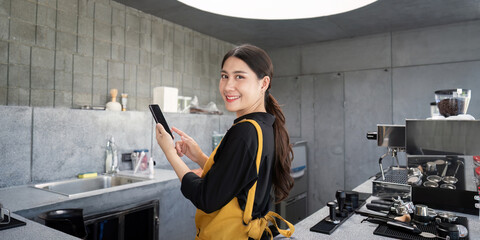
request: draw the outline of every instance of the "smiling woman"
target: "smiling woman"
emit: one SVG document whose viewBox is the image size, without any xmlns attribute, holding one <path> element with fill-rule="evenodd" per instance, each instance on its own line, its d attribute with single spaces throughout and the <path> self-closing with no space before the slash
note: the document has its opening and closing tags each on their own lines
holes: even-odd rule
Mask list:
<svg viewBox="0 0 480 240">
<path fill-rule="evenodd" d="M 293 184 L 293 180 L 290 175 L 290 165 L 293 158 L 293 154 L 291 146 L 289 142 L 289 135 L 285 126 L 285 118 L 283 112 L 278 103 L 269 90 L 271 87 L 273 75 L 273 64 L 267 53 L 263 50 L 255 46 L 246 44 L 237 47 L 228 52 L 224 57 L 222 63 L 222 75 L 219 86 L 220 92 L 224 97 L 226 108 L 230 108 L 237 113 L 237 118 L 256 112 L 265 112 L 275 117 L 274 124 L 273 123 L 275 147 L 275 172 L 273 175 L 273 182 L 275 186 L 275 194 L 277 202 L 283 200 L 288 194 Z M 234 72 L 234 81 L 228 80 L 228 76 L 226 72 Z M 234 97 L 227 95 L 233 93 Z"/>
<path fill-rule="evenodd" d="M 237 114 L 237 118 L 218 146 L 209 157 L 203 153 L 198 145 L 190 136 L 176 128 L 171 129 L 181 136 L 181 140 L 175 143 L 175 148 L 172 148 L 173 143 L 172 139 L 161 125 L 157 124 L 156 139 L 182 183 L 181 191 L 197 208 L 196 219 L 197 239 L 266 239 L 272 237 L 272 233 L 268 227 L 268 222 L 275 222 L 275 217 L 283 220 L 278 214 L 269 211 L 271 202 L 270 191 L 274 189 L 276 202 L 285 199 L 294 184 L 290 172 L 293 155 L 288 133 L 285 127 L 285 117 L 275 98 L 269 92 L 273 75 L 273 65 L 271 59 L 263 49 L 250 45 L 241 45 L 229 51 L 222 60 L 219 90 L 225 103 L 226 109 Z M 200 166 L 200 171 L 191 171 L 179 157 L 185 155 Z M 290 230 L 277 230 L 289 238 L 294 230 L 294 226 L 284 220 L 287 224 Z"/>
<path fill-rule="evenodd" d="M 232 17 L 252 19 L 277 20 L 314 18 L 336 14 L 350 11 L 370 4 L 377 0 L 339 0 L 335 1 L 315 0 L 298 0 L 294 1 L 288 0 L 249 0 L 235 1 L 213 0 L 178 0 L 181 2 L 192 7 L 208 12 Z"/>
</svg>

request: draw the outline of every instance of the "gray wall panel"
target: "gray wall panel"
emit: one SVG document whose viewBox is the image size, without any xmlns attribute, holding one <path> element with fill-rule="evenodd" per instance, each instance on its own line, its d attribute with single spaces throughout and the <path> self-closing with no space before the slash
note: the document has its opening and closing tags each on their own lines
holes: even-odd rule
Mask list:
<svg viewBox="0 0 480 240">
<path fill-rule="evenodd" d="M 290 48 L 286 48 L 270 50 L 267 52 L 272 59 L 274 67 L 274 81 L 276 81 L 275 76 L 293 76 L 301 74 L 301 47 L 294 47 Z"/>
<path fill-rule="evenodd" d="M 390 71 L 378 70 L 367 70 L 365 71 L 351 72 L 345 73 L 345 176 L 345 189 L 352 189 L 361 182 L 378 172 L 378 157 L 387 150 L 378 148 L 375 142 L 366 139 L 366 131 L 375 130 L 378 123 L 392 123 L 391 82 Z"/>
<path fill-rule="evenodd" d="M 68 178 L 72 178 L 77 174 L 84 172 L 100 172 L 104 171 L 105 161 L 105 156 L 106 136 L 98 133 L 104 133 L 106 126 L 106 120 L 100 119 L 99 115 L 92 111 L 82 111 L 78 110 L 62 111 L 56 111 L 53 109 L 41 108 L 35 108 L 34 110 L 32 159 L 33 158 L 32 174 L 34 182 L 42 182 Z"/>
<path fill-rule="evenodd" d="M 318 209 L 325 205 L 327 201 L 334 199 L 336 189 L 344 189 L 344 112 L 343 108 L 344 100 L 344 84 L 343 77 L 336 74 L 323 74 L 315 76 L 314 81 L 314 95 L 315 93 L 314 110 L 315 119 L 314 128 L 314 160 L 309 166 L 309 171 L 311 183 L 310 187 L 312 200 L 311 205 L 312 209 Z"/>
<path fill-rule="evenodd" d="M 30 169 L 31 163 L 31 142 L 32 120 L 32 108 L 28 107 L 12 107 L 0 106 L 0 144 L 0 151 L 2 155 L 0 158 L 0 164 L 1 168 L 0 175 L 0 188 L 15 185 L 20 185 L 28 183 L 31 177 Z"/>
<path fill-rule="evenodd" d="M 298 78 L 294 77 L 284 77 L 282 78 L 275 78 L 272 82 L 271 94 L 275 97 L 281 106 L 285 116 L 290 116 L 286 120 L 286 126 L 288 130 L 290 137 L 296 138 L 301 137 L 301 95 L 297 94 L 300 90 Z"/>
<path fill-rule="evenodd" d="M 393 71 L 393 108 L 394 122 L 400 124 L 405 124 L 405 119 L 424 119 L 430 116 L 430 102 L 435 102 L 435 96 L 434 92 L 441 89 L 466 88 L 472 90 L 472 96 L 467 114 L 468 113 L 477 118 L 480 117 L 480 82 L 480 61 L 466 62 L 422 66 L 401 68 L 395 68 Z"/>
<path fill-rule="evenodd" d="M 394 67 L 450 62 L 476 60 L 480 58 L 480 45 L 478 41 L 480 38 L 480 22 L 478 21 L 442 26 L 430 28 L 413 30 L 395 33 L 392 34 L 392 63 Z"/>
<path fill-rule="evenodd" d="M 322 43 L 302 47 L 301 74 L 310 74 L 341 71 L 366 69 L 390 67 L 390 42 L 390 34 L 379 34 L 369 36 Z"/>
<path fill-rule="evenodd" d="M 312 209 L 318 209 L 314 205 L 318 206 L 318 203 L 309 200 L 314 193 L 318 195 L 316 191 L 317 185 L 314 180 L 317 175 L 316 172 L 309 166 L 315 166 L 316 159 L 315 156 L 315 110 L 314 106 L 315 104 L 315 99 L 314 76 L 300 76 L 298 80 L 301 88 L 297 94 L 301 94 L 301 140 L 307 141 L 307 165 L 308 183 L 307 181 L 308 189 L 308 197 L 307 201 L 309 214 L 313 213 Z"/>
</svg>

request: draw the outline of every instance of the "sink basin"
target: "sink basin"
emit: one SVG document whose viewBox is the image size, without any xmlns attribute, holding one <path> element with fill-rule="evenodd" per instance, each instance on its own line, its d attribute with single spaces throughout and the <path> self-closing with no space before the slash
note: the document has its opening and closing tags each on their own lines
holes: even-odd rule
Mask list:
<svg viewBox="0 0 480 240">
<path fill-rule="evenodd" d="M 77 195 L 97 190 L 111 188 L 111 187 L 120 186 L 137 182 L 148 180 L 149 179 L 143 178 L 130 176 L 112 175 L 101 175 L 94 178 L 78 179 L 69 180 L 39 184 L 34 185 L 35 188 L 57 193 L 71 197 Z"/>
</svg>

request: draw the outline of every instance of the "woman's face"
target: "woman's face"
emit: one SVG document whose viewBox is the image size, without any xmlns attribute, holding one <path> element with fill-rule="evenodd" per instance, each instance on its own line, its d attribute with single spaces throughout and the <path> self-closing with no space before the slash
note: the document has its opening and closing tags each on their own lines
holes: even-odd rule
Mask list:
<svg viewBox="0 0 480 240">
<path fill-rule="evenodd" d="M 266 112 L 264 104 L 264 94 L 268 86 L 270 80 L 268 76 L 259 80 L 256 75 L 245 62 L 238 58 L 234 57 L 229 57 L 224 63 L 221 73 L 221 77 L 219 85 L 219 89 L 225 104 L 226 109 L 231 112 L 236 112 L 237 117 L 239 117 L 254 112 Z"/>
</svg>

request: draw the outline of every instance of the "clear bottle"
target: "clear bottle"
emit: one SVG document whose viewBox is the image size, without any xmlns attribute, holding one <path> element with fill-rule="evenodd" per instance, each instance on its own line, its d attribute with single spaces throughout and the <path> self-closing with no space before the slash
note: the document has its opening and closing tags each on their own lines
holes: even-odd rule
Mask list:
<svg viewBox="0 0 480 240">
<path fill-rule="evenodd" d="M 113 154 L 112 152 L 111 141 L 109 140 L 107 141 L 106 150 L 105 167 L 105 173 L 109 173 L 111 169 L 112 163 Z"/>
<path fill-rule="evenodd" d="M 114 141 L 114 139 L 115 138 L 111 137 L 111 142 L 112 154 L 112 158 L 111 173 L 117 173 L 118 171 L 118 160 L 117 147 Z"/>
<path fill-rule="evenodd" d="M 113 136 L 107 141 L 106 151 L 105 168 L 105 172 L 108 173 L 114 173 L 118 172 L 118 161 L 117 148 L 115 144 Z"/>
</svg>

